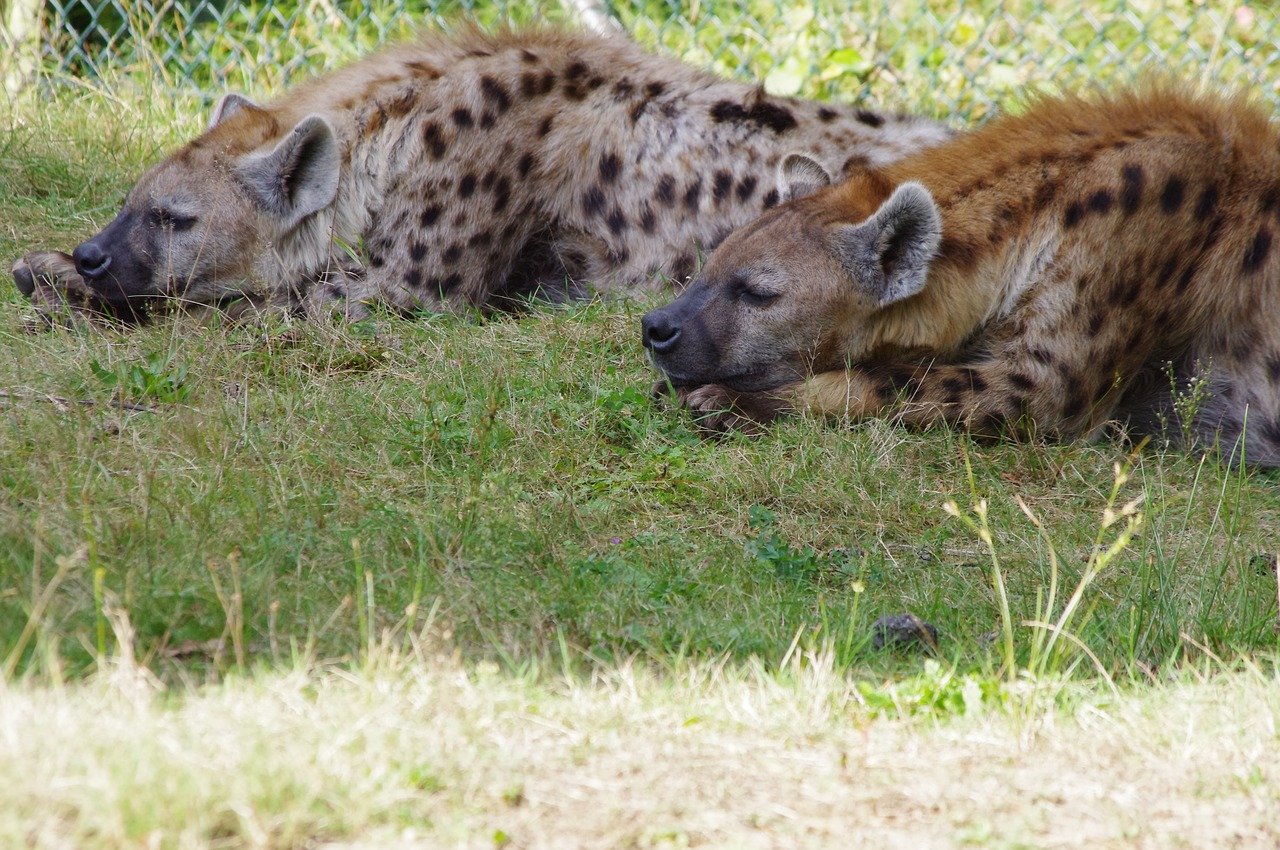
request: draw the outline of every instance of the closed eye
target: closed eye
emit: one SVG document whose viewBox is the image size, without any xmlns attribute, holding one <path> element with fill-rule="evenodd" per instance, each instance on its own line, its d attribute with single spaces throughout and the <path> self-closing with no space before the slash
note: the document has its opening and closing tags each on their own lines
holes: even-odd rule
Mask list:
<svg viewBox="0 0 1280 850">
<path fill-rule="evenodd" d="M 160 208 L 154 208 L 149 215 L 149 220 L 152 226 L 163 228 L 176 232 L 181 232 L 191 229 L 198 219 L 194 216 L 180 214 L 171 210 Z"/>
<path fill-rule="evenodd" d="M 780 293 L 765 292 L 754 288 L 744 279 L 738 278 L 731 283 L 730 290 L 733 298 L 751 306 L 760 307 L 766 306 L 774 302 L 780 297 Z"/>
</svg>

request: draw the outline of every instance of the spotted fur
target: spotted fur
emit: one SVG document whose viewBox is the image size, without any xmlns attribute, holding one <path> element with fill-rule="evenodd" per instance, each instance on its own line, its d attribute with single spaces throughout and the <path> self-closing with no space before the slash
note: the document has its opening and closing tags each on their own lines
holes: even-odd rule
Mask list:
<svg viewBox="0 0 1280 850">
<path fill-rule="evenodd" d="M 1194 94 L 1176 86 L 1154 86 L 1105 97 L 1048 99 L 940 147 L 793 201 L 729 237 L 711 256 L 701 276 L 676 302 L 645 317 L 644 336 L 657 364 L 680 386 L 684 402 L 716 427 L 752 426 L 792 409 L 854 418 L 890 412 L 917 426 L 946 421 L 989 433 L 1025 428 L 1062 437 L 1092 436 L 1117 421 L 1140 433 L 1190 434 L 1194 443 L 1261 466 L 1280 466 L 1280 128 L 1249 98 Z"/>
<path fill-rule="evenodd" d="M 768 96 L 758 87 L 714 76 L 619 38 L 557 31 L 483 33 L 468 30 L 453 36 L 429 34 L 308 82 L 264 106 L 232 94 L 218 106 L 208 131 L 147 172 L 133 188 L 115 222 L 75 250 L 74 261 L 87 286 L 112 303 L 165 295 L 211 305 L 236 297 L 313 312 L 338 303 L 359 314 L 359 305 L 376 302 L 407 311 L 499 306 L 505 299 L 540 293 L 554 298 L 578 295 L 583 285 L 627 293 L 686 279 L 696 268 L 698 256 L 780 199 L 774 169 L 784 150 L 805 149 L 832 170 L 880 166 L 950 137 L 950 131 L 929 120 L 870 111 L 863 105 L 830 105 Z M 36 279 L 46 278 L 51 269 L 40 254 L 28 259 Z M 345 262 L 353 251 L 362 255 L 361 269 Z"/>
</svg>

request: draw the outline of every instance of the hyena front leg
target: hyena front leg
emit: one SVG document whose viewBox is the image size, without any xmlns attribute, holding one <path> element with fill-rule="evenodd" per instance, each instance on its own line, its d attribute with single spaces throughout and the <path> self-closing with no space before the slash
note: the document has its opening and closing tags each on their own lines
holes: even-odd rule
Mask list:
<svg viewBox="0 0 1280 850">
<path fill-rule="evenodd" d="M 33 331 L 53 327 L 70 325 L 77 322 L 138 324 L 144 322 L 148 315 L 146 308 L 137 304 L 107 301 L 89 287 L 77 270 L 72 256 L 58 251 L 29 252 L 11 266 L 11 273 L 19 292 L 36 306 L 36 320 L 28 324 L 28 329 Z"/>
<path fill-rule="evenodd" d="M 928 358 L 856 365 L 846 370 L 825 372 L 773 390 L 745 393 L 714 385 L 682 391 L 680 400 L 697 416 L 703 427 L 713 431 L 755 429 L 789 412 L 802 412 L 825 418 L 857 419 L 888 414 L 918 428 L 947 422 L 985 435 L 1030 430 L 1047 435 L 1069 437 L 1092 433 L 1109 419 L 1125 387 L 1123 376 L 1132 374 L 1142 354 L 1135 349 L 1125 359 L 1100 363 L 1086 351 L 1077 351 L 1074 357 L 1058 358 L 1046 349 L 1018 344 L 975 358 L 950 363 Z"/>
</svg>

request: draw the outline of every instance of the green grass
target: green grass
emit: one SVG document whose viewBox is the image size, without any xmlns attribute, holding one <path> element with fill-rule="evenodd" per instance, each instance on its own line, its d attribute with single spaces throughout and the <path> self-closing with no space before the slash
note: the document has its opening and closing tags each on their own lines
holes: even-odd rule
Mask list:
<svg viewBox="0 0 1280 850">
<path fill-rule="evenodd" d="M 0 834 L 47 846 L 229 846 L 288 846 L 324 839 L 450 843 L 609 844 L 744 843 L 754 831 L 790 844 L 852 834 L 898 834 L 882 800 L 907 799 L 904 841 L 1009 846 L 1052 843 L 1089 813 L 1106 815 L 1100 842 L 1199 835 L 1213 847 L 1225 822 L 1272 838 L 1275 678 L 1280 496 L 1275 476 L 1221 468 L 1214 460 L 1121 444 L 980 443 L 944 428 L 919 434 L 880 420 L 846 427 L 791 420 L 761 438 L 703 442 L 684 415 L 654 402 L 637 332 L 643 303 L 596 303 L 491 320 L 379 318 L 353 327 L 273 323 L 220 327 L 177 317 L 131 333 L 86 329 L 24 334 L 25 305 L 12 287 L 0 294 L 0 740 L 12 741 Z M 203 123 L 191 99 L 113 97 L 107 85 L 14 102 L 0 116 L 0 256 L 73 245 L 108 221 L 135 175 Z M 873 648 L 871 623 L 907 611 L 935 624 L 941 635 L 937 656 Z M 1105 774 L 1155 807 L 1149 820 L 1089 804 L 1088 777 Z M 958 793 L 993 749 L 1002 761 L 981 777 L 1007 795 Z M 777 805 L 810 819 L 841 809 L 820 831 L 797 834 Z M 700 821 L 693 801 L 736 812 L 733 828 Z M 599 808 L 598 789 L 634 787 L 636 796 Z M 929 832 L 931 795 L 941 795 L 945 825 Z M 1173 715 L 1191 743 L 1170 756 Z M 932 752 L 944 754 L 939 781 L 926 778 Z M 1225 759 L 1216 742 L 1242 716 Z M 1071 805 L 1035 803 L 1042 786 Z M 455 733 L 473 755 L 439 744 Z M 1193 815 L 1164 816 L 1173 797 Z M 769 799 L 764 775 L 791 797 Z"/>
<path fill-rule="evenodd" d="M 763 81 L 773 93 L 892 102 L 902 108 L 950 119 L 978 119 L 1023 103 L 1028 92 L 1129 79 L 1144 73 L 1173 73 L 1208 81 L 1250 85 L 1269 102 L 1280 102 L 1279 56 L 1271 48 L 1280 34 L 1275 15 L 1259 7 L 1198 0 L 1115 0 L 1087 5 L 1076 0 L 931 0 L 908 9 L 890 0 L 710 0 L 682 4 L 666 0 L 619 0 L 605 4 L 625 30 L 645 46 L 659 47 L 726 74 Z M 144 90 L 156 83 L 210 100 L 223 90 L 274 91 L 305 73 L 347 62 L 388 38 L 409 35 L 416 26 L 455 25 L 464 13 L 484 25 L 574 22 L 573 4 L 564 0 L 311 0 L 259 0 L 230 4 L 185 3 L 204 10 L 193 17 L 169 8 L 157 16 L 153 0 L 61 0 L 50 5 L 50 33 L 43 44 L 43 66 L 57 74 L 129 69 Z M 84 39 L 90 5 L 97 9 L 95 34 Z M 223 9 L 221 18 L 208 13 L 210 5 Z M 0 55 L 0 74 L 10 57 Z"/>
<path fill-rule="evenodd" d="M 0 433 L 0 643 L 13 647 L 60 557 L 69 565 L 13 668 L 42 669 L 52 655 L 73 671 L 87 670 L 110 642 L 103 609 L 108 601 L 130 612 L 139 653 L 159 668 L 283 661 L 304 650 L 325 658 L 355 657 L 386 628 L 433 611 L 468 658 L 540 657 L 564 644 L 601 663 L 641 655 L 780 659 L 792 644 L 838 646 L 842 666 L 880 670 L 915 664 L 869 650 L 869 624 L 881 614 L 911 611 L 939 626 L 944 655 L 962 666 L 991 662 L 979 638 L 1001 626 L 987 546 L 942 506 L 986 501 L 1013 624 L 1035 619 L 1054 568 L 1047 544 L 1057 547 L 1061 587 L 1076 585 L 1094 547 L 1123 445 L 979 444 L 948 430 L 914 433 L 880 421 L 845 428 L 794 420 L 758 440 L 701 441 L 685 416 L 648 399 L 652 376 L 637 342 L 639 303 L 594 304 L 484 322 L 453 318 L 412 322 L 385 317 L 354 327 L 262 325 L 219 328 L 177 318 L 128 334 L 105 331 L 20 332 L 21 300 L 8 290 L 0 360 L 4 429 Z M 1200 651 L 1252 653 L 1276 647 L 1276 481 L 1148 448 L 1117 500 L 1144 496 L 1145 522 L 1138 535 L 1093 581 L 1078 632 L 1110 674 L 1159 666 Z M 157 99 L 129 105 L 90 90 L 12 112 L 3 157 L 3 256 L 35 247 L 68 247 L 106 221 L 135 173 L 200 122 Z M 1019 498 L 1040 518 L 1045 536 L 1023 515 Z M 119 400 L 150 406 L 141 412 L 116 407 Z"/>
</svg>

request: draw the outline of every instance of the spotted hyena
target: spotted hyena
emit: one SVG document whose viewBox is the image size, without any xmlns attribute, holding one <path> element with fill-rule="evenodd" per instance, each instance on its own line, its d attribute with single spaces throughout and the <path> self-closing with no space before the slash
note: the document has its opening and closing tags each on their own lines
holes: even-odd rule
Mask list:
<svg viewBox="0 0 1280 850">
<path fill-rule="evenodd" d="M 1140 433 L 1175 424 L 1169 431 L 1259 465 L 1280 466 L 1280 251 L 1273 250 L 1280 227 L 1280 129 L 1248 98 L 1192 94 L 1171 85 L 1094 98 L 1048 99 L 942 146 L 834 185 L 824 166 L 802 155 L 784 158 L 780 179 L 797 197 L 730 236 L 709 258 L 698 279 L 676 301 L 643 317 L 643 341 L 686 405 L 715 427 L 754 426 L 790 409 L 853 418 L 891 411 L 909 423 L 952 422 L 982 431 L 1024 427 L 1063 437 L 1095 435 L 1107 422 L 1127 422 Z"/>
<path fill-rule="evenodd" d="M 698 255 L 778 201 L 775 168 L 783 151 L 804 149 L 834 173 L 859 173 L 946 140 L 952 133 L 936 122 L 867 108 L 768 96 L 757 86 L 721 78 L 642 49 L 624 38 L 557 31 L 482 33 L 472 30 L 453 36 L 433 34 L 388 49 L 293 89 L 267 106 L 230 94 L 216 107 L 207 131 L 141 176 L 110 225 L 67 254 L 31 253 L 14 267 L 19 288 L 36 300 L 55 303 L 61 296 L 128 317 L 149 299 L 167 295 L 198 304 L 282 305 L 304 313 L 376 303 L 407 311 L 493 306 L 527 294 L 572 295 L 583 282 L 606 291 L 635 291 L 692 274 Z"/>
</svg>

